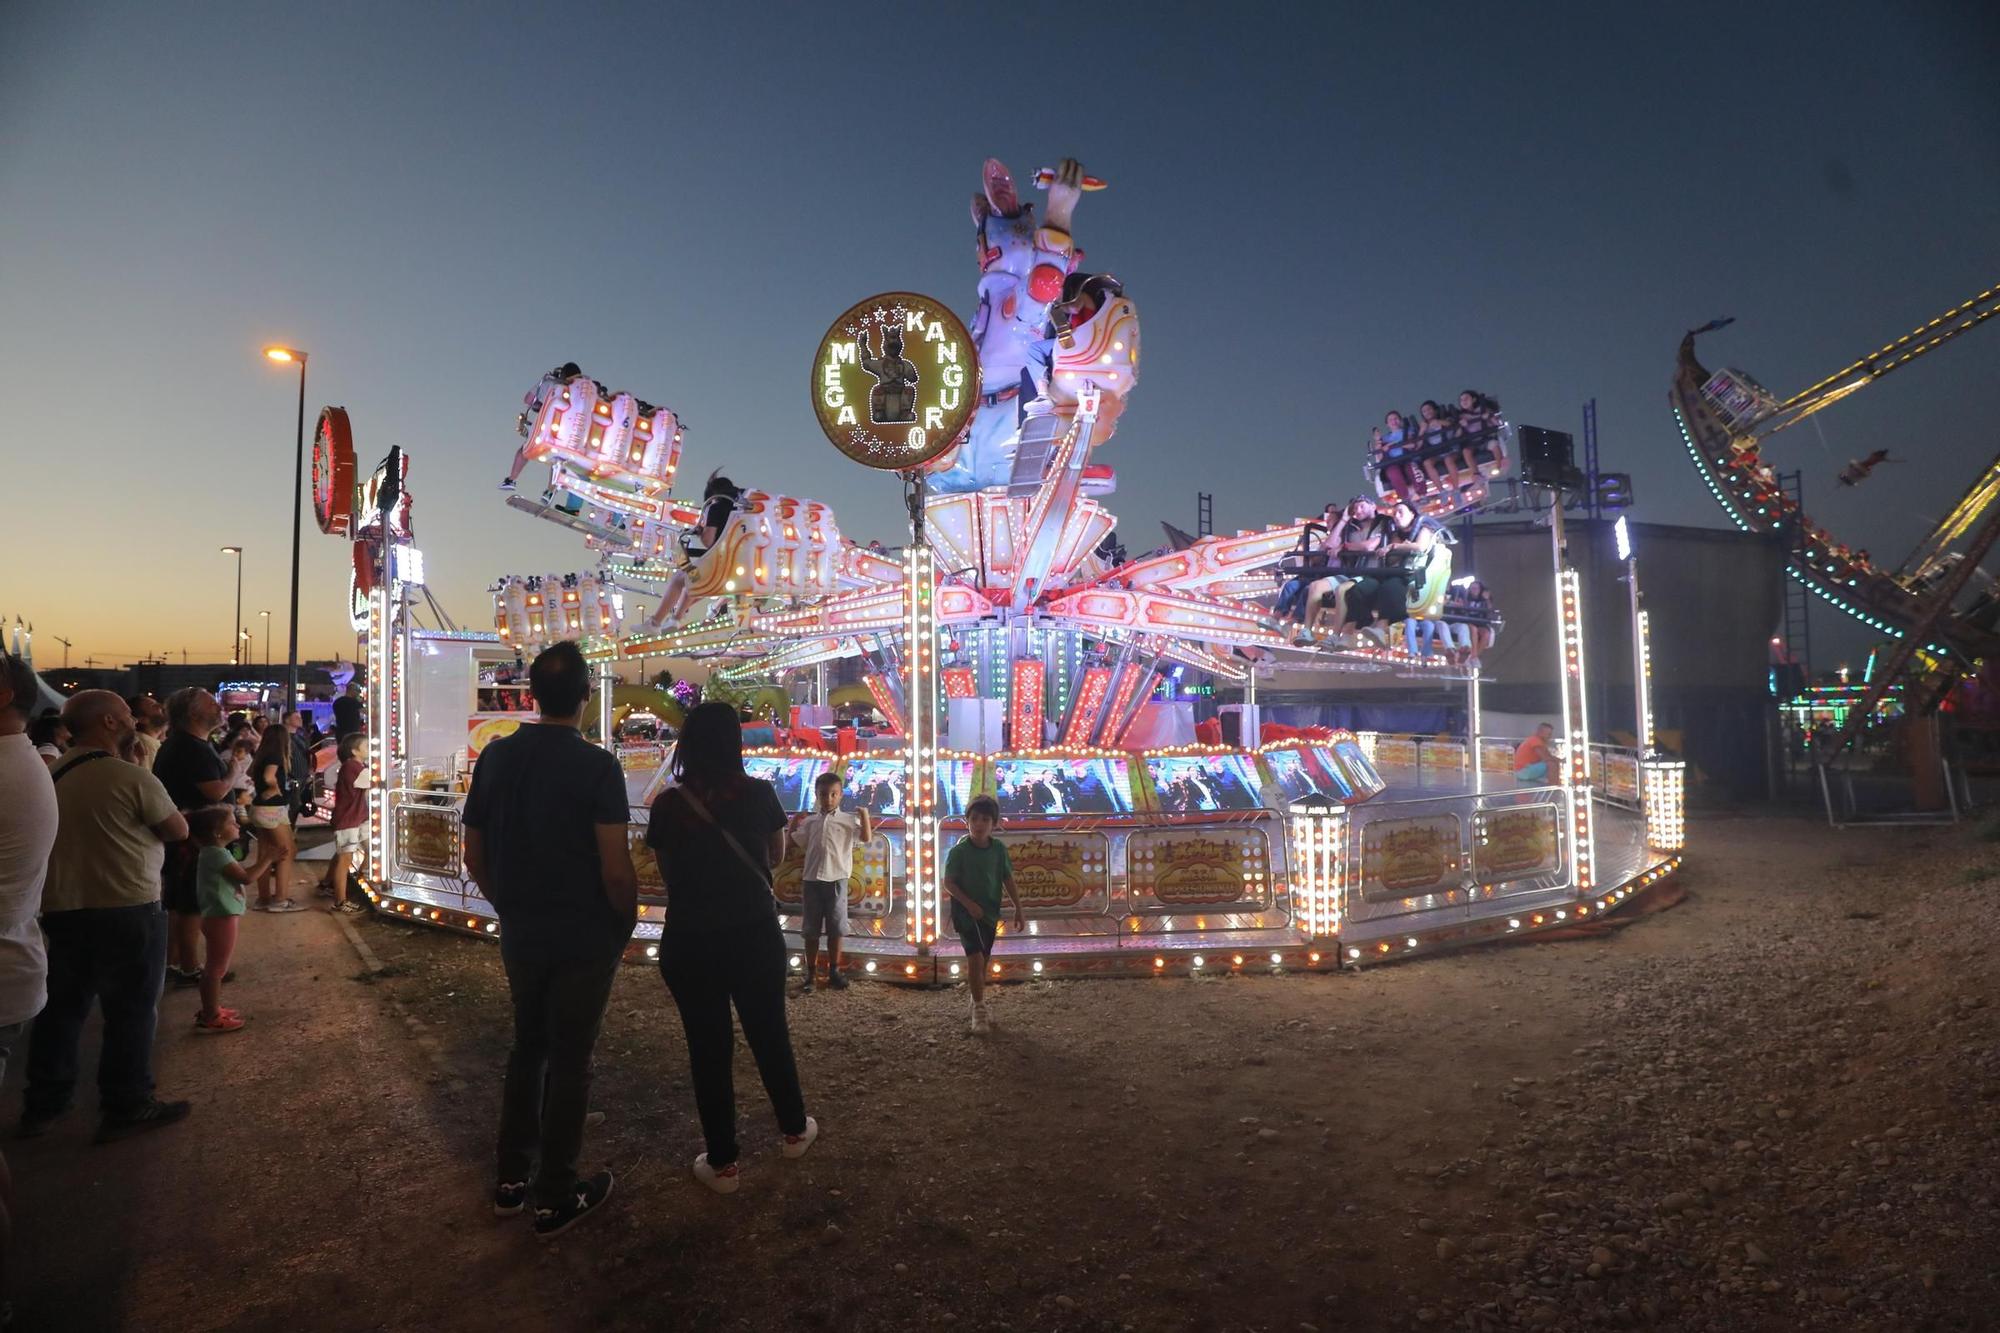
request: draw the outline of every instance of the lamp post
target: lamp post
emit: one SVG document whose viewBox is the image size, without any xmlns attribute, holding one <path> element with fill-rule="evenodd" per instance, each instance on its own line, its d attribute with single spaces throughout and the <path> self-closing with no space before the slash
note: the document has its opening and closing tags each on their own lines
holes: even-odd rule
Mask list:
<svg viewBox="0 0 2000 1333">
<path fill-rule="evenodd" d="M 298 691 L 298 641 L 300 558 L 303 488 L 303 431 L 307 353 L 301 350 L 280 346 L 264 348 L 265 357 L 274 363 L 298 365 L 299 388 L 295 448 L 295 476 L 291 562 L 289 627 L 285 709 L 288 713 L 296 704 Z"/>
<path fill-rule="evenodd" d="M 264 666 L 268 672 L 270 662 L 270 622 L 272 614 L 271 610 L 260 610 L 258 614 L 264 623 Z"/>
<path fill-rule="evenodd" d="M 241 546 L 222 546 L 219 552 L 234 556 L 236 561 L 236 594 L 235 609 L 232 621 L 232 665 L 240 664 L 242 644 L 241 617 L 242 550 Z"/>
</svg>

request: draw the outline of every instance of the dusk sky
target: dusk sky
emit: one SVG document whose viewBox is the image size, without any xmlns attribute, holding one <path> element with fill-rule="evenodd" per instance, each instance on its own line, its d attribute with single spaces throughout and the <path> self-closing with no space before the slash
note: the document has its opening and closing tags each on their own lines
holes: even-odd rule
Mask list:
<svg viewBox="0 0 2000 1333">
<path fill-rule="evenodd" d="M 1145 321 L 1143 377 L 1105 461 L 1121 475 L 1110 503 L 1134 551 L 1157 543 L 1161 518 L 1191 529 L 1202 489 L 1225 530 L 1288 519 L 1360 489 L 1363 441 L 1382 411 L 1478 386 L 1519 422 L 1579 430 L 1581 403 L 1597 399 L 1605 465 L 1634 474 L 1642 521 L 1723 526 L 1679 443 L 1665 399 L 1680 333 L 1717 315 L 1739 323 L 1702 344 L 1708 363 L 1740 366 L 1784 395 L 2000 278 L 2000 44 L 1976 5 L 1575 7 L 1065 6 L 251 5 L 13 1 L 0 6 L 0 352 L 15 387 L 0 439 L 10 481 L 0 532 L 0 614 L 34 621 L 40 662 L 125 662 L 147 652 L 226 660 L 234 583 L 222 544 L 245 545 L 244 621 L 273 610 L 272 657 L 283 660 L 296 378 L 258 356 L 269 341 L 309 350 L 308 409 L 345 404 L 364 466 L 401 444 L 434 591 L 459 622 L 487 629 L 496 575 L 588 569 L 581 539 L 501 503 L 522 393 L 559 361 L 676 409 L 689 425 L 682 474 L 694 488 L 717 465 L 741 483 L 829 501 L 849 537 L 899 540 L 898 483 L 842 459 L 817 431 L 806 385 L 815 340 L 849 303 L 883 289 L 922 290 L 971 315 L 976 278 L 968 203 L 989 153 L 1025 177 L 1068 154 L 1111 183 L 1076 210 L 1087 267 L 1119 276 Z M 1983 330 L 1785 435 L 1770 454 L 1806 470 L 1807 510 L 1893 567 L 1994 450 L 2000 331 Z M 306 521 L 301 656 L 353 652 L 345 615 L 348 548 Z M 1886 445 L 1898 460 L 1856 491 L 1833 484 L 1845 460 Z M 1857 644 L 1820 608 L 1815 635 Z"/>
</svg>

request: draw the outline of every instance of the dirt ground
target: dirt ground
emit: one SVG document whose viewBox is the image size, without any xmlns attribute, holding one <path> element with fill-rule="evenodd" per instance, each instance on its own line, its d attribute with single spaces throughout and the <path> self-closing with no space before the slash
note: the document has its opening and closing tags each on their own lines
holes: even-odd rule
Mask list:
<svg viewBox="0 0 2000 1333">
<path fill-rule="evenodd" d="M 1786 818 L 1704 818 L 1693 828 L 1685 904 L 1602 938 L 1501 947 L 1345 975 L 1036 983 L 999 989 L 991 1037 L 967 1035 L 964 994 L 865 986 L 793 999 L 794 1039 L 821 1141 L 804 1160 L 785 1161 L 747 1053 L 737 1063 L 746 1150 L 742 1191 L 718 1199 L 686 1175 L 698 1143 L 679 1025 L 656 972 L 636 966 L 619 979 L 600 1046 L 594 1104 L 608 1115 L 585 1149 L 620 1175 L 608 1210 L 549 1246 L 488 1214 L 491 1137 L 508 1015 L 496 950 L 484 942 L 366 919 L 358 931 L 387 970 L 371 979 L 329 917 L 253 918 L 236 1002 L 254 1026 L 228 1039 L 188 1034 L 177 995 L 162 1010 L 162 1092 L 200 1101 L 187 1125 L 96 1149 L 82 1115 L 45 1140 L 7 1145 L 19 1190 L 18 1304 L 23 1329 L 383 1329 L 1272 1330 L 1409 1328 L 1980 1329 L 2000 1327 L 1999 1006 L 1993 913 L 2000 844 L 1973 831 L 1846 831 Z"/>
</svg>

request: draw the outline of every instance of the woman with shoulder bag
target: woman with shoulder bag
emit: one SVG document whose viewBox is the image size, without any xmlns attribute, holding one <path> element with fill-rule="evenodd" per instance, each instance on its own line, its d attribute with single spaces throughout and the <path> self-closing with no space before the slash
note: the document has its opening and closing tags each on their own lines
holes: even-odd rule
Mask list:
<svg viewBox="0 0 2000 1333">
<path fill-rule="evenodd" d="M 273 912 L 295 912 L 303 909 L 288 896 L 295 856 L 295 843 L 289 812 L 295 789 L 290 733 L 282 727 L 267 728 L 250 763 L 254 794 L 249 811 L 253 834 L 266 849 L 272 865 L 257 881 L 258 895 L 254 910 Z"/>
<path fill-rule="evenodd" d="M 651 809 L 646 839 L 657 860 L 669 903 L 658 957 L 662 975 L 682 1018 L 706 1150 L 693 1162 L 693 1175 L 718 1193 L 733 1193 L 739 1184 L 733 1079 L 732 1002 L 777 1117 L 785 1157 L 802 1157 L 818 1135 L 818 1123 L 806 1115 L 785 1013 L 785 949 L 772 890 L 772 867 L 784 856 L 786 817 L 770 782 L 749 778 L 743 769 L 741 724 L 732 706 L 712 701 L 695 707 L 685 720 L 672 762 L 673 785 L 659 796 Z"/>
</svg>

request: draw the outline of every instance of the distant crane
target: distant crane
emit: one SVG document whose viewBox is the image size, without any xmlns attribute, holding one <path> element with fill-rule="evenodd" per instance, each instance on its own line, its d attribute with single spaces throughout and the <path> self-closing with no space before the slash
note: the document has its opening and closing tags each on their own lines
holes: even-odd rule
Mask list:
<svg viewBox="0 0 2000 1333">
<path fill-rule="evenodd" d="M 71 646 L 71 641 L 61 636 L 56 636 L 52 635 L 56 642 L 60 643 L 64 649 L 64 653 L 62 665 L 63 669 L 67 670 L 68 662 L 69 650 Z"/>
</svg>

